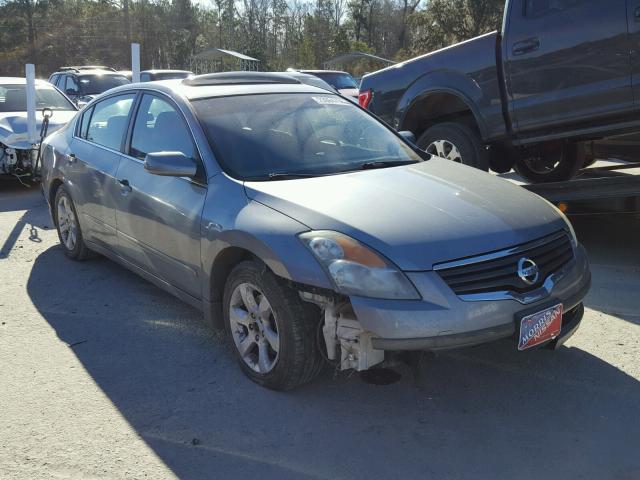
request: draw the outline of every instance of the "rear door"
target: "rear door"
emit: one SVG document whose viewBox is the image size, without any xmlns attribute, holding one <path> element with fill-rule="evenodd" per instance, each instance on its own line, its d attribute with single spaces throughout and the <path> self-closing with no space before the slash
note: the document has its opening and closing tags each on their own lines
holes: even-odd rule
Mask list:
<svg viewBox="0 0 640 480">
<path fill-rule="evenodd" d="M 554 126 L 569 128 L 590 122 L 621 119 L 633 113 L 633 99 L 629 58 L 629 41 L 627 27 L 626 0 L 512 0 L 502 48 L 505 61 L 505 75 L 510 103 L 510 109 L 515 129 L 520 132 L 548 129 Z"/>
<path fill-rule="evenodd" d="M 83 112 L 71 146 L 72 157 L 69 166 L 69 174 L 75 182 L 83 187 L 78 189 L 82 198 L 78 200 L 82 222 L 88 240 L 93 241 L 113 250 L 117 248 L 115 201 L 119 191 L 115 177 L 119 164 L 129 117 L 136 95 L 131 93 L 108 97 Z"/>
<path fill-rule="evenodd" d="M 201 298 L 200 277 L 201 266 L 200 247 L 200 228 L 201 216 L 207 191 L 201 161 L 191 133 L 183 116 L 175 104 L 168 98 L 160 95 L 145 93 L 139 101 L 126 152 L 121 160 L 117 174 L 122 189 L 117 198 L 117 224 L 119 248 L 122 255 L 135 264 L 196 298 Z M 144 167 L 144 158 L 148 152 L 178 151 L 200 162 L 202 174 L 196 179 L 158 176 L 147 172 Z"/>
</svg>

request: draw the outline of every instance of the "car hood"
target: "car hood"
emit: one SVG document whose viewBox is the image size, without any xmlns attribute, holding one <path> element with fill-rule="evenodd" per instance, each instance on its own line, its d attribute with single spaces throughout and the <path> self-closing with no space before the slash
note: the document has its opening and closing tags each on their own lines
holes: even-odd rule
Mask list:
<svg viewBox="0 0 640 480">
<path fill-rule="evenodd" d="M 27 112 L 6 112 L 0 114 L 0 143 L 8 147 L 20 149 L 30 149 L 31 145 L 28 138 L 27 123 Z M 49 120 L 48 135 L 62 127 L 72 119 L 77 112 L 73 111 L 54 111 Z M 41 112 L 36 112 L 36 136 L 39 140 L 43 117 Z"/>
<path fill-rule="evenodd" d="M 478 170 L 441 159 L 434 158 L 428 161 L 406 166 L 303 179 L 244 183 L 248 197 L 297 220 L 313 230 L 332 230 L 344 233 L 368 245 L 384 255 L 405 271 L 430 270 L 436 263 L 489 252 L 513 246 L 557 231 L 566 227 L 566 223 L 553 207 L 541 198 L 509 182 Z"/>
</svg>

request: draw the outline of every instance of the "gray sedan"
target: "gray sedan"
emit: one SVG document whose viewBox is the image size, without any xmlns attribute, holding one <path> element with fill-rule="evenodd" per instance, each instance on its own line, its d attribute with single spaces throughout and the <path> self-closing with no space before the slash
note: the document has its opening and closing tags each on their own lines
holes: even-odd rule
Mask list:
<svg viewBox="0 0 640 480">
<path fill-rule="evenodd" d="M 269 388 L 289 389 L 311 380 L 328 360 L 340 369 L 365 370 L 384 361 L 386 351 L 451 349 L 510 337 L 516 350 L 560 345 L 577 329 L 583 313 L 582 300 L 591 284 L 588 261 L 567 219 L 552 205 L 519 187 L 485 173 L 426 154 L 348 100 L 285 75 L 232 73 L 118 87 L 90 103 L 69 125 L 45 140 L 42 185 L 66 256 L 81 261 L 98 251 L 203 311 L 207 321 L 226 330 L 241 368 L 251 379 Z"/>
</svg>

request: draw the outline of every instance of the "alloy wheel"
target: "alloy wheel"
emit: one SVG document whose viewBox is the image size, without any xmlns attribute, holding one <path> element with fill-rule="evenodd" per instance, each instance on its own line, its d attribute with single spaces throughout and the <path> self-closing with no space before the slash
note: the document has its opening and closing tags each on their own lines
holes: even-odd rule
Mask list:
<svg viewBox="0 0 640 480">
<path fill-rule="evenodd" d="M 266 374 L 274 368 L 278 359 L 280 346 L 280 338 L 276 321 L 272 308 L 266 296 L 256 286 L 249 283 L 242 283 L 235 288 L 231 296 L 229 311 L 230 326 L 235 346 L 244 362 L 254 371 L 261 374 Z"/>
<path fill-rule="evenodd" d="M 461 155 L 459 149 L 451 142 L 447 140 L 434 140 L 425 149 L 427 153 L 449 160 L 453 161 L 457 163 L 462 163 Z"/>
<path fill-rule="evenodd" d="M 61 195 L 58 201 L 57 208 L 57 219 L 60 236 L 63 244 L 69 251 L 73 251 L 76 245 L 78 232 L 77 220 L 69 199 L 66 195 Z"/>
</svg>

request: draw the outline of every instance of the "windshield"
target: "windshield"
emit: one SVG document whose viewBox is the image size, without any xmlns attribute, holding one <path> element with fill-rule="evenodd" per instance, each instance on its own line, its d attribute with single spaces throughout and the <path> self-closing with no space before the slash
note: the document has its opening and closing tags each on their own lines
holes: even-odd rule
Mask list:
<svg viewBox="0 0 640 480">
<path fill-rule="evenodd" d="M 286 175 L 315 176 L 415 162 L 422 160 L 408 145 L 382 124 L 347 100 L 332 94 L 272 94 L 220 97 L 192 101 L 211 144 L 225 171 L 234 177 L 246 180 L 265 180 Z"/>
<path fill-rule="evenodd" d="M 96 95 L 104 92 L 112 88 L 130 83 L 130 82 L 124 75 L 101 75 L 96 74 L 92 75 L 83 75 L 79 77 L 80 89 L 80 95 Z"/>
<path fill-rule="evenodd" d="M 26 85 L 22 84 L 0 84 L 0 112 L 22 112 L 26 111 Z M 54 88 L 46 85 L 36 85 L 36 110 L 41 110 L 45 108 L 58 111 L 61 110 L 75 110 L 73 104 Z"/>
<path fill-rule="evenodd" d="M 314 72 L 313 74 L 317 76 L 325 81 L 337 89 L 357 89 L 358 86 L 354 79 L 347 73 L 327 72 Z"/>
</svg>

